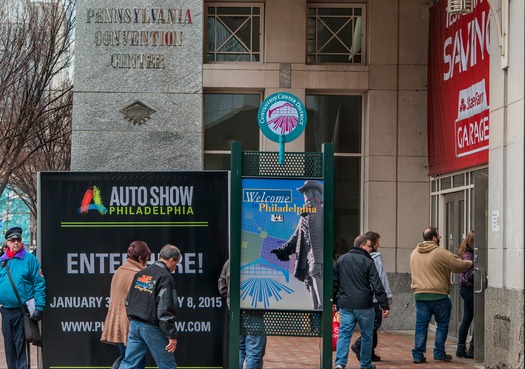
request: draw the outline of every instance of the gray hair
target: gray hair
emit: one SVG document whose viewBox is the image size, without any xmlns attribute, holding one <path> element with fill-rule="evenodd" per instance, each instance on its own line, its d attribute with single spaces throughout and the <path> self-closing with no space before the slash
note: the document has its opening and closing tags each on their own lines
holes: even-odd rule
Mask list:
<svg viewBox="0 0 525 369">
<path fill-rule="evenodd" d="M 361 235 L 357 236 L 354 242 L 354 247 L 359 248 L 362 244 L 366 244 L 369 241 L 371 241 L 370 237 L 369 237 L 366 235 Z"/>
<path fill-rule="evenodd" d="M 164 260 L 168 260 L 172 258 L 175 260 L 179 259 L 181 255 L 180 250 L 175 246 L 171 244 L 166 244 L 161 250 L 159 254 L 159 258 Z"/>
</svg>

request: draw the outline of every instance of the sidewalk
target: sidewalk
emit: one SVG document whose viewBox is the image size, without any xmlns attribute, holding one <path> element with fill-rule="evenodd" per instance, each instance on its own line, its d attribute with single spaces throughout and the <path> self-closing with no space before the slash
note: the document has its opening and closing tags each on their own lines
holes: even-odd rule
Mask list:
<svg viewBox="0 0 525 369">
<path fill-rule="evenodd" d="M 433 332 L 429 332 L 426 355 L 428 362 L 424 364 L 413 364 L 411 351 L 413 347 L 414 337 L 414 331 L 405 331 L 385 332 L 379 331 L 379 342 L 376 352 L 381 358 L 381 362 L 374 362 L 378 369 L 483 369 L 484 365 L 471 359 L 459 359 L 455 357 L 456 341 L 447 340 L 446 351 L 453 356 L 453 361 L 446 363 L 432 360 Z M 319 338 L 287 337 L 268 337 L 267 350 L 264 362 L 264 369 L 320 369 L 320 361 Z M 359 363 L 351 349 L 346 369 L 360 369 Z M 359 336 L 359 332 L 352 337 L 352 344 Z"/>
<path fill-rule="evenodd" d="M 448 339 L 446 346 L 447 353 L 453 355 L 453 361 L 448 363 L 437 362 L 432 359 L 433 334 L 429 331 L 428 346 L 426 356 L 429 361 L 425 364 L 412 364 L 411 350 L 413 346 L 413 331 L 405 331 L 385 332 L 379 331 L 379 344 L 375 351 L 381 356 L 382 361 L 373 363 L 380 369 L 484 369 L 482 364 L 476 364 L 474 360 L 455 358 L 456 343 Z M 289 337 L 281 337 L 269 336 L 263 369 L 320 369 L 320 361 L 319 338 Z M 3 342 L 3 338 L 0 334 L 0 369 L 7 369 Z M 359 369 L 359 363 L 351 350 L 347 369 Z M 36 348 L 31 345 L 31 369 L 37 369 Z M 359 336 L 358 332 L 352 339 L 352 343 Z"/>
</svg>

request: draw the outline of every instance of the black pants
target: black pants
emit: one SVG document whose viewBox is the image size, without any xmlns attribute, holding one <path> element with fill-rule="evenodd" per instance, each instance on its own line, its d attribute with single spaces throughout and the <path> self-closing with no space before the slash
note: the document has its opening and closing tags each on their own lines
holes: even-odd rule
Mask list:
<svg viewBox="0 0 525 369">
<path fill-rule="evenodd" d="M 469 328 L 473 320 L 474 316 L 473 302 L 474 298 L 473 287 L 460 286 L 460 296 L 462 297 L 464 304 L 464 309 L 463 316 L 458 335 L 458 345 L 465 345 L 468 334 Z M 471 345 L 473 344 L 474 338 L 472 335 Z"/>
<path fill-rule="evenodd" d="M 371 352 L 375 353 L 374 350 L 377 346 L 378 342 L 378 337 L 377 332 L 380 327 L 381 327 L 382 321 L 382 310 L 380 307 L 379 303 L 374 302 L 373 304 L 375 316 L 374 315 L 373 336 L 373 351 Z M 355 342 L 354 344 L 357 349 L 360 350 L 361 344 L 361 337 L 359 337 Z"/>
<path fill-rule="evenodd" d="M 2 332 L 4 340 L 4 345 L 6 357 L 7 369 L 30 369 L 30 365 L 29 346 L 25 340 L 24 331 L 23 315 L 20 308 L 10 309 L 4 308 L 0 308 L 0 312 L 2 317 Z"/>
</svg>

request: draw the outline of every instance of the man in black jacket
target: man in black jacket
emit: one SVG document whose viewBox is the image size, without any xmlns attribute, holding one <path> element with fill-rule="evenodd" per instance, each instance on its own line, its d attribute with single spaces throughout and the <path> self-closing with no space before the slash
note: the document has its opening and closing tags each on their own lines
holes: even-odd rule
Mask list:
<svg viewBox="0 0 525 369">
<path fill-rule="evenodd" d="M 334 267 L 333 292 L 334 301 L 338 301 L 341 320 L 339 336 L 337 344 L 335 364 L 337 369 L 344 369 L 348 361 L 349 348 L 355 324 L 358 323 L 361 331 L 361 341 L 360 364 L 361 369 L 376 369 L 375 365 L 371 364 L 372 344 L 372 337 L 374 318 L 373 297 L 375 295 L 383 311 L 382 316 L 387 319 L 389 312 L 388 299 L 373 260 L 370 255 L 372 248 L 372 243 L 369 237 L 365 235 L 360 235 L 355 239 L 354 246 L 349 252 L 339 257 Z"/>
<path fill-rule="evenodd" d="M 174 352 L 177 345 L 177 332 L 175 324 L 177 298 L 174 279 L 171 274 L 179 263 L 181 254 L 178 248 L 169 244 L 161 249 L 158 260 L 135 275 L 126 300 L 128 318 L 130 319 L 130 325 L 126 350 L 125 358 L 120 365 L 120 369 L 136 369 L 140 361 L 147 351 L 149 349 L 159 369 L 176 369 L 176 364 Z"/>
</svg>

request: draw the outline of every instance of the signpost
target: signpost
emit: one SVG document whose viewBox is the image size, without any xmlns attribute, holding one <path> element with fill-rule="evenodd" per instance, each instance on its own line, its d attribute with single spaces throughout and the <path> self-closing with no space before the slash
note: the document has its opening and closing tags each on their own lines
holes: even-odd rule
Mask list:
<svg viewBox="0 0 525 369">
<path fill-rule="evenodd" d="M 284 152 L 285 142 L 290 142 L 299 137 L 306 127 L 307 119 L 307 113 L 304 105 L 299 98 L 289 93 L 283 92 L 278 92 L 267 97 L 260 106 L 258 113 L 258 123 L 261 131 L 268 139 L 279 143 L 279 164 L 284 164 Z"/>
</svg>

